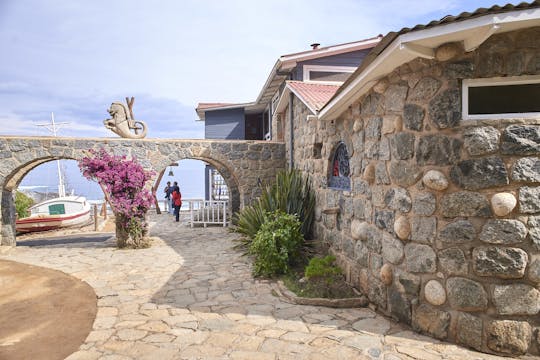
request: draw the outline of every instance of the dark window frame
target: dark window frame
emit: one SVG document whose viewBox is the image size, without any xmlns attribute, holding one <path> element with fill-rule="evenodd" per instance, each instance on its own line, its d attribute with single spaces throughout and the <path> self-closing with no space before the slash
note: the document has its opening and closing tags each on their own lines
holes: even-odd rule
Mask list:
<svg viewBox="0 0 540 360">
<path fill-rule="evenodd" d="M 523 93 L 523 91 L 540 91 L 540 75 L 533 75 L 529 76 L 522 76 L 472 79 L 464 79 L 462 85 L 462 120 L 491 119 L 537 118 L 540 118 L 540 110 L 534 111 L 526 111 L 520 112 L 510 111 L 511 109 L 515 110 L 521 106 L 522 109 L 528 108 L 529 110 L 535 108 L 540 109 L 536 104 L 534 95 L 527 103 L 526 99 L 518 103 L 508 104 L 505 111 L 500 99 L 505 96 L 509 96 L 508 92 L 514 90 L 516 94 Z M 489 112 L 489 109 L 486 110 L 485 98 L 489 96 L 491 91 L 494 103 L 494 112 Z M 472 101 L 479 101 L 475 104 L 470 102 Z M 540 98 L 537 103 L 540 104 Z"/>
</svg>

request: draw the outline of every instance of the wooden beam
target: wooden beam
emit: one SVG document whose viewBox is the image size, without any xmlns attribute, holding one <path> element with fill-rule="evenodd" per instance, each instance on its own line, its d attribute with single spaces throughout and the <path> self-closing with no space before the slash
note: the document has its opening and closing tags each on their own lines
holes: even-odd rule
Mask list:
<svg viewBox="0 0 540 360">
<path fill-rule="evenodd" d="M 464 51 L 469 52 L 474 50 L 477 48 L 497 31 L 501 26 L 497 24 L 494 24 L 486 29 L 478 29 L 471 37 L 467 38 L 463 41 L 464 45 Z"/>
<path fill-rule="evenodd" d="M 433 49 L 428 47 L 423 46 L 412 43 L 401 43 L 400 46 L 400 50 L 405 50 L 417 56 L 428 59 L 434 59 L 435 57 L 435 53 Z"/>
<path fill-rule="evenodd" d="M 152 193 L 154 200 L 156 208 L 156 212 L 157 214 L 161 214 L 161 211 L 159 206 L 159 202 L 157 198 L 156 191 L 157 193 L 157 188 L 159 185 L 166 169 L 163 169 L 159 174 L 155 184 L 152 187 Z"/>
</svg>

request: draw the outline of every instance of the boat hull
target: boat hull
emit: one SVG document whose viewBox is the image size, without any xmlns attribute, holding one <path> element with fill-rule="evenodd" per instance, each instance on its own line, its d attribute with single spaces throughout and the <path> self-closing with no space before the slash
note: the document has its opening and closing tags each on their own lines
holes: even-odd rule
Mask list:
<svg viewBox="0 0 540 360">
<path fill-rule="evenodd" d="M 78 214 L 64 215 L 41 215 L 34 217 L 30 217 L 22 219 L 16 221 L 16 231 L 21 233 L 30 232 L 34 232 L 52 230 L 63 228 L 81 226 L 89 222 L 90 220 L 90 210 Z"/>
</svg>

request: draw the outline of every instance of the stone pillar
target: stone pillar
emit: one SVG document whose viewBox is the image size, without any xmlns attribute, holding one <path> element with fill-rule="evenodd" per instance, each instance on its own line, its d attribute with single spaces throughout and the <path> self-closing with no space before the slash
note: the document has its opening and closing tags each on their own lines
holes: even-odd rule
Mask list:
<svg viewBox="0 0 540 360">
<path fill-rule="evenodd" d="M 0 245 L 5 246 L 15 246 L 16 242 L 15 235 L 16 232 L 15 227 L 15 221 L 16 219 L 15 212 L 16 214 L 15 207 L 13 196 L 11 191 L 3 190 L 2 192 L 1 205 L 2 223 L 1 232 L 1 236 Z"/>
</svg>

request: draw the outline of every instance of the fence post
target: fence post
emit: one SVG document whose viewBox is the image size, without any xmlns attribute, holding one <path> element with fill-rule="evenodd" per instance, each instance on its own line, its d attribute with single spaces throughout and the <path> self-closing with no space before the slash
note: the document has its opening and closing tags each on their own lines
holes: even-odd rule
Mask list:
<svg viewBox="0 0 540 360">
<path fill-rule="evenodd" d="M 191 228 L 195 227 L 194 226 L 194 221 L 193 206 L 193 202 L 191 201 L 189 201 L 190 216 Z"/>
<path fill-rule="evenodd" d="M 226 218 L 227 208 L 227 203 L 225 202 L 222 203 L 223 207 L 223 227 L 226 227 L 227 222 Z"/>
<path fill-rule="evenodd" d="M 93 207 L 94 225 L 94 231 L 98 231 L 99 223 L 98 213 L 98 209 L 97 204 L 94 204 Z"/>
<path fill-rule="evenodd" d="M 102 205 L 102 209 L 101 212 L 104 220 L 108 219 L 107 218 L 107 203 L 105 200 Z"/>
</svg>

